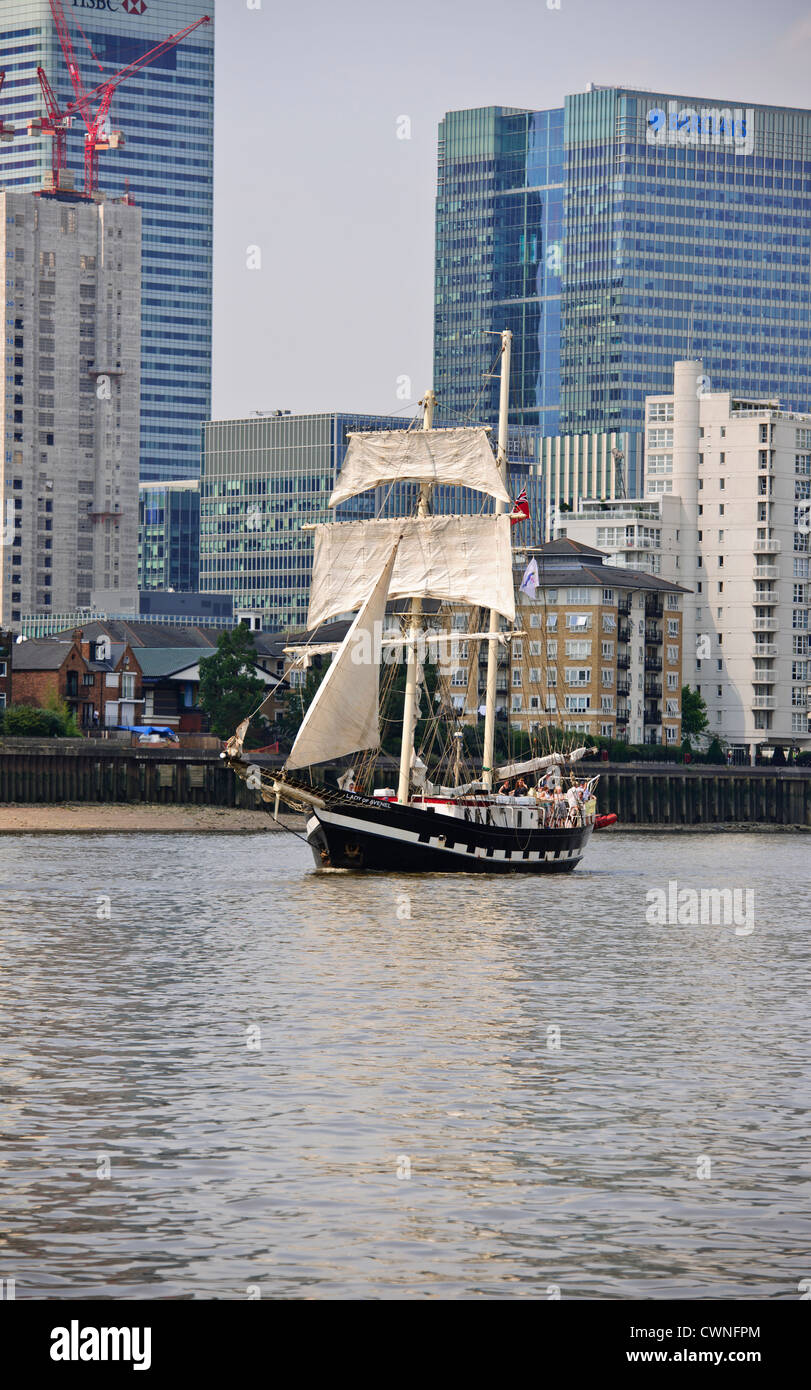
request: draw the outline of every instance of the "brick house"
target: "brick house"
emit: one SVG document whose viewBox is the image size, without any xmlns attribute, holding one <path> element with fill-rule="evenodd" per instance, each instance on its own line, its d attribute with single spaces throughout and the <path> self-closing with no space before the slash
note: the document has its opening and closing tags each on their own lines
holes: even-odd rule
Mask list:
<svg viewBox="0 0 811 1390">
<path fill-rule="evenodd" d="M 112 643 L 107 639 L 86 642 L 80 629 L 69 638 L 52 638 L 27 641 L 13 646 L 13 678 L 15 703 L 45 707 L 54 697 L 65 702 L 82 729 L 140 722 L 143 697 L 141 667 L 128 644 Z"/>
<path fill-rule="evenodd" d="M 8 705 L 12 704 L 12 645 L 13 641 L 12 632 L 0 629 L 0 713 Z"/>
</svg>

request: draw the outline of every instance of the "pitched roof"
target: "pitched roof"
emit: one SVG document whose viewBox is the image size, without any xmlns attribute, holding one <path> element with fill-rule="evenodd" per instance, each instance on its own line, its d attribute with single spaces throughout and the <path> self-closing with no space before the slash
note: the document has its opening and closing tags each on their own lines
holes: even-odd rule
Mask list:
<svg viewBox="0 0 811 1390">
<path fill-rule="evenodd" d="M 12 650 L 12 669 L 22 671 L 36 671 L 59 670 L 74 646 L 73 638 L 68 641 L 51 639 L 27 640 L 21 643 L 14 643 Z"/>
<path fill-rule="evenodd" d="M 211 650 L 198 647 L 161 647 L 159 648 L 139 648 L 133 653 L 141 668 L 143 676 L 148 679 L 153 679 L 171 675 L 196 665 L 201 658 L 212 655 Z"/>
</svg>

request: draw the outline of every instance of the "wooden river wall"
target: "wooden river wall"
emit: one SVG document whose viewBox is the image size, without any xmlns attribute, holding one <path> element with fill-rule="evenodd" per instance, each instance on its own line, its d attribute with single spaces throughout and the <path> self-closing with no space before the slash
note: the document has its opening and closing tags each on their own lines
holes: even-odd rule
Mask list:
<svg viewBox="0 0 811 1390">
<path fill-rule="evenodd" d="M 132 748 L 94 740 L 40 740 L 0 739 L 0 803 L 57 804 L 64 802 L 190 804 L 248 808 L 261 806 L 259 793 L 234 776 L 215 752 L 147 747 Z M 589 762 L 589 773 L 600 771 L 599 810 L 615 812 L 623 825 L 759 824 L 811 828 L 811 768 L 713 767 L 702 765 L 609 764 Z M 281 765 L 282 759 L 261 759 L 263 764 Z"/>
</svg>

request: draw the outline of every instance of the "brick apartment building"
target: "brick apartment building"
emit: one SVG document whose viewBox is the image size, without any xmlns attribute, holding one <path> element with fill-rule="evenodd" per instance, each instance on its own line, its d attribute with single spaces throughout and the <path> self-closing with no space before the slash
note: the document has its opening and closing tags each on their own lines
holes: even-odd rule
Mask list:
<svg viewBox="0 0 811 1390">
<path fill-rule="evenodd" d="M 515 626 L 525 634 L 499 649 L 496 704 L 500 716 L 527 733 L 539 725 L 553 724 L 568 730 L 636 742 L 677 745 L 681 740 L 682 633 L 683 587 L 648 573 L 605 564 L 605 553 L 566 538 L 521 553 L 517 582 L 530 558 L 536 558 L 540 582 L 534 595 L 519 593 Z M 461 717 L 482 714 L 485 691 L 487 643 L 465 645 L 460 631 L 463 660 L 450 679 L 450 695 Z"/>
</svg>

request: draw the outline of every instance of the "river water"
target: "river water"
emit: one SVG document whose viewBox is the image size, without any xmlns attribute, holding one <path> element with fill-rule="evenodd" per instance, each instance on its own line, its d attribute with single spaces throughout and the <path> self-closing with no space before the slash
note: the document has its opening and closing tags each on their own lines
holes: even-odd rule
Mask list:
<svg viewBox="0 0 811 1390">
<path fill-rule="evenodd" d="M 797 1298 L 799 1281 L 811 1277 L 811 1178 L 809 1174 L 809 839 L 791 834 L 598 834 L 574 875 L 537 878 L 355 876 L 314 872 L 310 851 L 292 835 L 32 835 L 0 838 L 2 1093 L 0 1273 L 24 1297 Z M 676 887 L 752 890 L 748 921 L 650 923 L 649 891 Z"/>
</svg>

